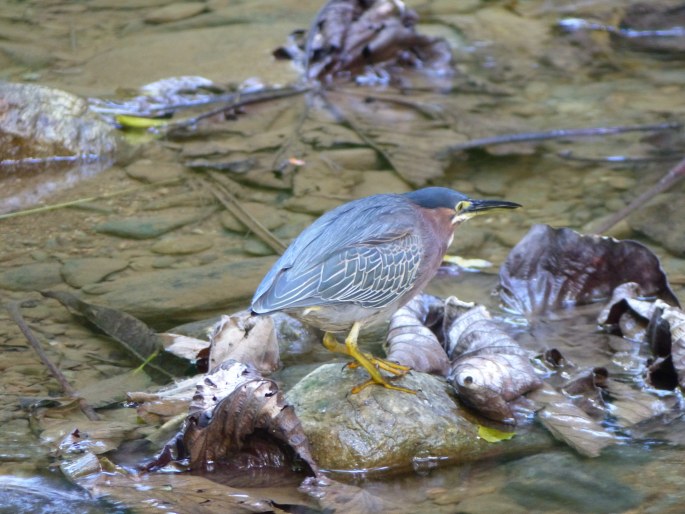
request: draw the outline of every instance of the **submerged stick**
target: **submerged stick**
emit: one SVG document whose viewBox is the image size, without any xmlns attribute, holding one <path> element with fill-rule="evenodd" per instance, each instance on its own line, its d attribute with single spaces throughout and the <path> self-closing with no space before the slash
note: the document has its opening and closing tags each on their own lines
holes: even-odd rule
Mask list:
<svg viewBox="0 0 685 514">
<path fill-rule="evenodd" d="M 81 204 L 110 198 L 131 193 L 139 192 L 139 191 L 163 185 L 169 185 L 174 183 L 181 182 L 185 178 L 175 178 L 154 183 L 105 194 L 98 196 L 82 198 L 66 202 L 38 207 L 4 214 L 0 214 L 0 220 L 55 210 L 63 208 L 72 207 Z"/>
<path fill-rule="evenodd" d="M 238 200 L 228 189 L 223 183 L 230 179 L 218 173 L 210 171 L 209 173 L 215 183 L 211 186 L 205 181 L 201 182 L 203 187 L 208 191 L 234 216 L 260 239 L 279 255 L 282 255 L 287 246 L 279 239 L 275 236 L 240 204 Z"/>
<path fill-rule="evenodd" d="M 611 135 L 640 131 L 655 131 L 674 130 L 681 127 L 681 123 L 672 123 L 651 124 L 641 125 L 585 128 L 579 129 L 559 129 L 543 132 L 538 132 L 507 134 L 473 140 L 450 146 L 439 152 L 438 158 L 444 158 L 462 151 L 481 147 L 515 143 L 521 143 L 557 139 Z"/>
<path fill-rule="evenodd" d="M 211 103 L 219 103 L 223 100 L 225 103 L 219 107 L 192 117 L 176 121 L 173 121 L 159 128 L 160 133 L 170 134 L 177 130 L 195 125 L 199 122 L 203 120 L 224 112 L 241 108 L 248 105 L 280 99 L 303 94 L 310 90 L 309 86 L 288 87 L 270 89 L 247 93 L 234 93 L 213 99 Z"/>
<path fill-rule="evenodd" d="M 636 210 L 642 207 L 650 200 L 657 195 L 664 192 L 670 188 L 685 177 L 685 157 L 664 175 L 656 184 L 636 198 L 625 207 L 611 216 L 596 227 L 595 232 L 599 234 L 605 232 Z"/>
<path fill-rule="evenodd" d="M 12 320 L 15 322 L 41 361 L 48 369 L 59 384 L 63 392 L 68 396 L 78 400 L 80 408 L 89 420 L 94 421 L 100 420 L 100 416 L 95 411 L 86 401 L 78 395 L 61 371 L 49 358 L 30 328 L 25 321 L 20 310 L 22 302 L 11 302 L 6 307 Z"/>
</svg>

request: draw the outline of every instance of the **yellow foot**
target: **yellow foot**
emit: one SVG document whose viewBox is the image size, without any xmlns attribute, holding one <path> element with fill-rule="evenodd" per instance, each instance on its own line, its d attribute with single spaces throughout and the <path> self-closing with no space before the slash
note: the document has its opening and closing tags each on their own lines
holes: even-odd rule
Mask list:
<svg viewBox="0 0 685 514">
<path fill-rule="evenodd" d="M 403 365 L 387 360 L 374 357 L 371 354 L 365 353 L 363 354 L 377 369 L 381 369 L 394 375 L 401 376 L 411 371 L 411 367 Z M 354 361 L 348 364 L 347 367 L 354 369 L 360 366 L 360 362 Z"/>
<path fill-rule="evenodd" d="M 369 381 L 353 388 L 351 393 L 355 394 L 362 390 L 369 385 L 375 383 L 383 386 L 387 388 L 409 393 L 416 394 L 413 390 L 392 385 L 389 381 L 384 378 L 380 371 L 380 369 L 400 377 L 406 374 L 412 368 L 374 357 L 369 354 L 361 352 L 358 348 L 357 343 L 357 339 L 361 323 L 355 323 L 352 328 L 344 344 L 338 343 L 333 335 L 329 333 L 324 334 L 323 345 L 330 351 L 347 355 L 356 360 L 347 365 L 352 368 L 361 366 L 368 372 L 371 377 Z"/>
<path fill-rule="evenodd" d="M 382 382 L 378 382 L 372 378 L 365 382 L 352 388 L 351 393 L 356 394 L 360 392 L 368 386 L 373 385 L 381 385 L 387 388 L 403 392 L 410 394 L 418 394 L 415 390 L 393 385 L 389 381 L 383 380 Z M 393 378 L 398 378 L 397 376 Z"/>
</svg>

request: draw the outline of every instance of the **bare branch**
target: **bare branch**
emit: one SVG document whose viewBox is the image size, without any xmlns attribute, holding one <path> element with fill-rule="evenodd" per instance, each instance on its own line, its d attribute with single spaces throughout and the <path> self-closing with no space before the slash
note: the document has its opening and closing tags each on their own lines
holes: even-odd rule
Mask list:
<svg viewBox="0 0 685 514">
<path fill-rule="evenodd" d="M 94 421 L 100 420 L 99 416 L 91 406 L 82 398 L 78 394 L 72 387 L 63 374 L 56 365 L 52 363 L 23 317 L 20 310 L 22 302 L 11 302 L 6 307 L 12 319 L 17 325 L 28 341 L 33 350 L 35 351 L 41 361 L 47 368 L 60 385 L 63 392 L 68 396 L 78 400 L 80 408 L 89 420 Z"/>
</svg>

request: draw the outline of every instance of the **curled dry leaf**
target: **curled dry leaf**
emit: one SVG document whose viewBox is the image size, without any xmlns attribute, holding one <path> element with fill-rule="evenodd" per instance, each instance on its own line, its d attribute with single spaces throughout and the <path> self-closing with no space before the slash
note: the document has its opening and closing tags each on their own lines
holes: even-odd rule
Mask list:
<svg viewBox="0 0 685 514">
<path fill-rule="evenodd" d="M 492 353 L 506 353 L 523 355 L 527 356 L 527 352 L 494 322 L 486 308 L 481 305 L 476 306 L 471 303 L 462 302 L 453 296 L 445 300 L 445 313 L 443 329 L 446 335 L 446 348 L 448 355 L 452 361 L 469 355 L 483 352 Z"/>
<path fill-rule="evenodd" d="M 417 371 L 438 374 L 444 376 L 449 368 L 449 361 L 446 353 L 433 332 L 425 325 L 431 311 L 442 308 L 442 303 L 434 297 L 427 295 L 417 295 L 409 303 L 395 312 L 391 318 L 387 338 L 387 356 L 388 360 L 408 366 Z"/>
<path fill-rule="evenodd" d="M 539 314 L 577 305 L 586 304 L 609 298 L 615 287 L 626 282 L 636 282 L 644 296 L 655 296 L 672 305 L 678 305 L 678 301 L 671 289 L 657 257 L 645 246 L 634 241 L 618 241 L 612 238 L 590 235 L 582 235 L 567 228 L 555 229 L 546 225 L 535 225 L 521 241 L 512 249 L 500 271 L 500 293 L 505 305 L 523 314 Z"/>
<path fill-rule="evenodd" d="M 234 361 L 226 361 L 213 373 L 206 376 L 197 386 L 197 390 L 189 409 L 189 415 L 182 438 L 184 448 L 190 462 L 191 470 L 209 470 L 219 463 L 243 469 L 259 467 L 280 467 L 291 463 L 296 457 L 303 461 L 310 474 L 318 474 L 317 467 L 310 453 L 308 441 L 292 406 L 288 405 L 275 382 L 263 378 L 253 370 L 242 364 Z"/>
<path fill-rule="evenodd" d="M 607 369 L 602 367 L 596 367 L 577 376 L 567 382 L 561 389 L 571 398 L 572 402 L 591 417 L 603 419 L 607 413 L 607 407 L 604 400 L 602 392 L 606 387 L 609 375 Z"/>
<path fill-rule="evenodd" d="M 460 399 L 486 417 L 498 421 L 509 424 L 515 424 L 516 420 L 509 403 L 529 391 L 539 386 L 540 382 L 527 359 L 519 355 L 505 354 L 490 354 L 486 353 L 460 359 L 453 364 L 449 374 L 448 379 L 455 389 Z"/>
<path fill-rule="evenodd" d="M 215 325 L 211 337 L 211 343 L 209 361 L 209 370 L 214 369 L 225 361 L 231 359 L 251 366 L 261 373 L 270 373 L 279 368 L 279 348 L 273 321 L 269 316 L 252 316 L 247 310 L 229 316 L 223 315 Z"/>
<path fill-rule="evenodd" d="M 453 317 L 454 313 L 468 306 L 455 298 L 447 298 L 445 319 L 452 319 L 451 323 L 446 329 L 447 339 L 445 343 L 452 361 L 448 377 L 460 398 L 467 404 L 488 418 L 510 424 L 516 424 L 515 417 L 509 403 L 524 394 L 540 386 L 541 382 L 530 363 L 527 353 L 491 319 L 487 310 L 482 306 L 473 307 L 457 317 Z"/>
<path fill-rule="evenodd" d="M 647 340 L 647 329 L 654 310 L 654 302 L 648 302 L 640 299 L 642 295 L 639 284 L 633 282 L 629 282 L 620 285 L 614 289 L 610 300 L 600 313 L 598 317 L 598 323 L 604 326 L 608 331 L 616 333 L 629 340 L 640 342 Z"/>
</svg>

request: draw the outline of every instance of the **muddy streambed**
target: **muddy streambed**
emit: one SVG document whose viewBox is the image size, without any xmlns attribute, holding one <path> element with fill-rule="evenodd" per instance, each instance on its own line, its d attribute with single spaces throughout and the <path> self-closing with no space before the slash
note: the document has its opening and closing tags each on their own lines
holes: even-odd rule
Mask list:
<svg viewBox="0 0 685 514">
<path fill-rule="evenodd" d="M 421 16 L 420 32 L 447 39 L 457 64 L 457 76 L 434 78 L 411 91 L 412 102 L 450 114 L 452 134 L 417 119 L 392 86 L 346 86 L 336 101 L 382 132 L 404 134 L 404 146 L 417 149 L 412 174 L 399 173 L 328 106 L 300 97 L 231 114 L 209 132 L 160 139 L 141 131 L 126 134 L 127 149 L 113 167 L 0 168 L 3 200 L 18 199 L 15 208 L 69 205 L 0 219 L 0 294 L 3 302 L 34 300 L 22 313 L 76 391 L 126 372 L 139 365 L 114 342 L 81 323 L 59 305 L 36 293 L 46 289 L 73 291 L 88 301 L 132 313 L 159 330 L 243 309 L 275 256 L 274 250 L 225 210 L 188 162 L 226 158 L 229 192 L 282 241 L 289 241 L 321 213 L 348 200 L 380 192 L 405 192 L 424 182 L 452 187 L 475 197 L 502 198 L 524 204 L 524 208 L 502 216 L 472 220 L 458 230 L 450 253 L 491 261 L 492 267 L 464 270 L 449 264 L 431 282 L 430 293 L 484 303 L 497 315 L 518 325 L 524 322 L 501 309 L 494 291 L 499 265 L 534 223 L 587 231 L 658 181 L 682 157 L 685 141 L 681 130 L 628 132 L 612 135 L 487 146 L 454 155 L 437 174 L 433 148 L 495 135 L 591 127 L 651 125 L 684 121 L 685 79 L 682 36 L 664 39 L 632 38 L 602 27 L 651 22 L 656 29 L 684 23 L 683 9 L 664 12 L 667 2 L 653 2 L 653 12 L 637 17 L 631 2 L 507 2 L 476 0 L 456 2 L 435 0 L 411 5 Z M 317 2 L 236 1 L 100 0 L 76 2 L 52 1 L 5 2 L 0 7 L 0 80 L 45 85 L 86 97 L 129 98 L 140 86 L 169 76 L 198 75 L 222 84 L 291 84 L 299 77 L 291 62 L 274 60 L 272 53 L 297 28 L 306 28 L 320 6 Z M 454 466 L 418 454 L 413 470 L 363 470 L 335 476 L 411 512 L 680 512 L 685 502 L 681 412 L 651 421 L 662 428 L 638 426 L 595 459 L 581 457 L 560 443 L 535 453 Z M 151 496 L 146 504 L 121 490 L 112 501 L 96 501 L 61 477 L 58 452 L 35 419 L 59 421 L 60 390 L 29 347 L 20 331 L 4 312 L 0 312 L 0 420 L 0 510 L 23 512 L 108 512 L 176 510 L 172 499 Z M 640 240 L 659 256 L 675 293 L 682 301 L 685 283 L 683 185 L 678 185 L 611 229 L 610 236 Z M 597 334 L 594 317 L 582 315 L 539 321 L 533 337 L 521 327 L 521 335 L 543 348 L 566 347 L 590 361 L 596 358 L 629 368 L 613 354 L 585 353 L 577 348 Z M 112 409 L 110 421 L 135 428 L 120 431 L 113 446 L 125 465 L 143 457 L 144 449 L 129 443 L 149 434 L 146 423 L 135 424 L 136 410 Z M 288 477 L 257 490 L 260 480 L 230 478 L 232 485 L 283 505 L 316 503 L 297 490 L 298 480 Z M 289 357 L 275 377 L 288 387 L 321 362 L 335 360 L 321 348 L 313 347 Z M 296 125 L 305 144 L 287 146 L 290 166 L 272 172 L 280 145 Z M 382 107 L 365 97 L 392 96 Z M 306 108 L 307 124 L 298 125 Z M 230 136 L 240 141 L 216 143 Z"/>
</svg>

